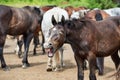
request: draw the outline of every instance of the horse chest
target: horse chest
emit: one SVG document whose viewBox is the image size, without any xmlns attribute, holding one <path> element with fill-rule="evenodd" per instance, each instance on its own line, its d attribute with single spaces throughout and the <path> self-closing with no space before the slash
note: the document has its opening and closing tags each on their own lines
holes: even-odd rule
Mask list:
<svg viewBox="0 0 120 80">
<path fill-rule="evenodd" d="M 90 47 L 88 46 L 90 46 L 87 41 L 82 41 L 84 42 L 80 42 L 76 44 L 71 44 L 71 46 L 73 50 L 73 51 L 75 54 L 76 55 L 86 58 L 87 58 L 88 53 L 90 49 Z"/>
<path fill-rule="evenodd" d="M 119 41 L 115 39 L 111 39 L 110 41 L 106 40 L 102 40 L 98 43 L 97 50 L 98 56 L 108 56 L 111 52 L 112 54 L 115 50 L 119 49 L 120 41 Z"/>
</svg>

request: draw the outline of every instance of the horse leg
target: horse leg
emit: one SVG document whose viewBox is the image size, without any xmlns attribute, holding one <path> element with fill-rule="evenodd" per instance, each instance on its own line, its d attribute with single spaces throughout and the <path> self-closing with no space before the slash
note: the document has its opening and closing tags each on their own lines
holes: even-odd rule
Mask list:
<svg viewBox="0 0 120 80">
<path fill-rule="evenodd" d="M 116 69 L 117 69 L 120 64 L 120 58 L 118 54 L 118 50 L 117 49 L 115 53 L 111 55 L 111 57 L 115 65 Z"/>
<path fill-rule="evenodd" d="M 21 35 L 22 36 L 18 36 L 17 41 L 17 45 L 19 49 L 18 50 L 18 57 L 21 58 L 22 56 L 22 50 L 23 40 L 23 36 Z"/>
<path fill-rule="evenodd" d="M 5 42 L 6 36 L 1 36 L 0 34 L 0 54 L 1 66 L 3 69 L 3 70 L 7 71 L 5 70 L 9 70 L 9 67 L 7 67 L 3 54 L 3 50 Z"/>
<path fill-rule="evenodd" d="M 34 44 L 34 48 L 33 52 L 34 50 L 33 55 L 36 55 L 36 51 L 37 45 L 39 45 L 40 44 L 39 39 L 39 35 L 37 36 L 35 35 L 33 39 Z"/>
<path fill-rule="evenodd" d="M 84 63 L 84 59 L 79 57 L 80 56 L 76 55 L 74 56 L 77 64 L 78 72 L 78 80 L 84 80 L 84 72 L 83 67 Z"/>
<path fill-rule="evenodd" d="M 60 61 L 59 56 L 59 52 L 57 50 L 52 59 L 52 63 L 53 69 L 55 71 L 57 71 L 59 67 L 58 63 L 59 65 L 59 59 Z"/>
<path fill-rule="evenodd" d="M 49 71 L 52 71 L 52 58 L 50 58 L 48 57 L 47 65 L 47 69 L 45 70 Z"/>
<path fill-rule="evenodd" d="M 61 68 L 64 67 L 65 64 L 63 62 L 63 50 L 64 50 L 62 46 L 59 50 L 60 54 L 59 52 L 60 58 L 60 64 Z"/>
<path fill-rule="evenodd" d="M 43 45 L 45 41 L 44 36 L 42 31 L 41 30 L 42 41 L 42 45 L 41 43 L 42 47 L 42 52 L 43 50 L 42 54 L 45 54 L 45 50 L 43 46 Z"/>
<path fill-rule="evenodd" d="M 84 62 L 83 69 L 86 70 L 87 70 L 87 64 L 86 59 Z"/>
<path fill-rule="evenodd" d="M 102 57 L 97 57 L 96 62 L 97 60 L 97 67 L 99 71 L 99 75 L 103 75 L 104 71 L 103 73 L 104 67 L 104 58 Z"/>
<path fill-rule="evenodd" d="M 90 72 L 89 77 L 90 80 L 97 80 L 96 77 L 95 72 L 96 66 L 95 68 L 96 64 L 96 57 L 93 53 L 93 52 L 90 51 L 88 54 L 89 54 L 88 59 Z"/>
<path fill-rule="evenodd" d="M 24 52 L 23 61 L 22 59 L 23 66 L 21 67 L 25 68 L 29 66 L 30 66 L 28 62 L 28 56 L 29 46 L 31 41 L 33 37 L 33 34 L 31 33 L 29 34 L 25 34 L 23 35 L 24 43 Z"/>
</svg>

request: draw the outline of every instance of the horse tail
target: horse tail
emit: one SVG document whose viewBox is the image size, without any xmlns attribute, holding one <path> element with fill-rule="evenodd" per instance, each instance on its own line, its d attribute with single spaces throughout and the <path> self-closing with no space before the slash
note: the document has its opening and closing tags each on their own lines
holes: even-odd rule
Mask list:
<svg viewBox="0 0 120 80">
<path fill-rule="evenodd" d="M 98 21 L 103 20 L 102 13 L 101 15 L 100 10 L 95 10 L 97 11 L 95 17 L 96 21 Z"/>
<path fill-rule="evenodd" d="M 120 78 L 120 65 L 119 65 L 116 75 L 116 80 L 119 80 Z"/>
<path fill-rule="evenodd" d="M 120 64 L 116 72 L 113 74 L 109 76 L 107 77 L 109 78 L 115 76 L 116 78 L 116 80 L 120 80 Z"/>
</svg>

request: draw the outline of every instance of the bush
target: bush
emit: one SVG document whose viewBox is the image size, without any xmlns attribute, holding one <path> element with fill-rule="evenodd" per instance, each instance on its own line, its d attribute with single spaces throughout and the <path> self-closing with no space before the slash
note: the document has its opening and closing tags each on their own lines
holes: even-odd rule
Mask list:
<svg viewBox="0 0 120 80">
<path fill-rule="evenodd" d="M 19 7 L 27 5 L 35 5 L 39 6 L 48 5 L 57 5 L 61 7 L 70 6 L 70 5 L 73 6 L 77 7 L 80 6 L 84 6 L 92 9 L 95 8 L 105 9 L 108 8 L 115 7 L 119 4 L 114 3 L 113 0 L 0 0 L 0 4 L 8 5 L 13 6 L 13 5 L 18 7 L 19 5 Z"/>
</svg>

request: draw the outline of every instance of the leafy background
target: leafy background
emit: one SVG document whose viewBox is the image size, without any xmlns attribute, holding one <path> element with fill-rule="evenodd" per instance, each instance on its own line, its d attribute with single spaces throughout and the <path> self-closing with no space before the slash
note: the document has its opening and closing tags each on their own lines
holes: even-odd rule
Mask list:
<svg viewBox="0 0 120 80">
<path fill-rule="evenodd" d="M 70 6 L 78 7 L 79 6 L 84 6 L 88 8 L 92 8 L 90 9 L 95 8 L 105 9 L 119 6 L 120 2 L 119 0 L 0 0 L 0 4 L 12 6 L 18 7 L 27 6 L 25 5 L 37 6 L 52 5 L 56 5 L 61 7 Z"/>
</svg>

